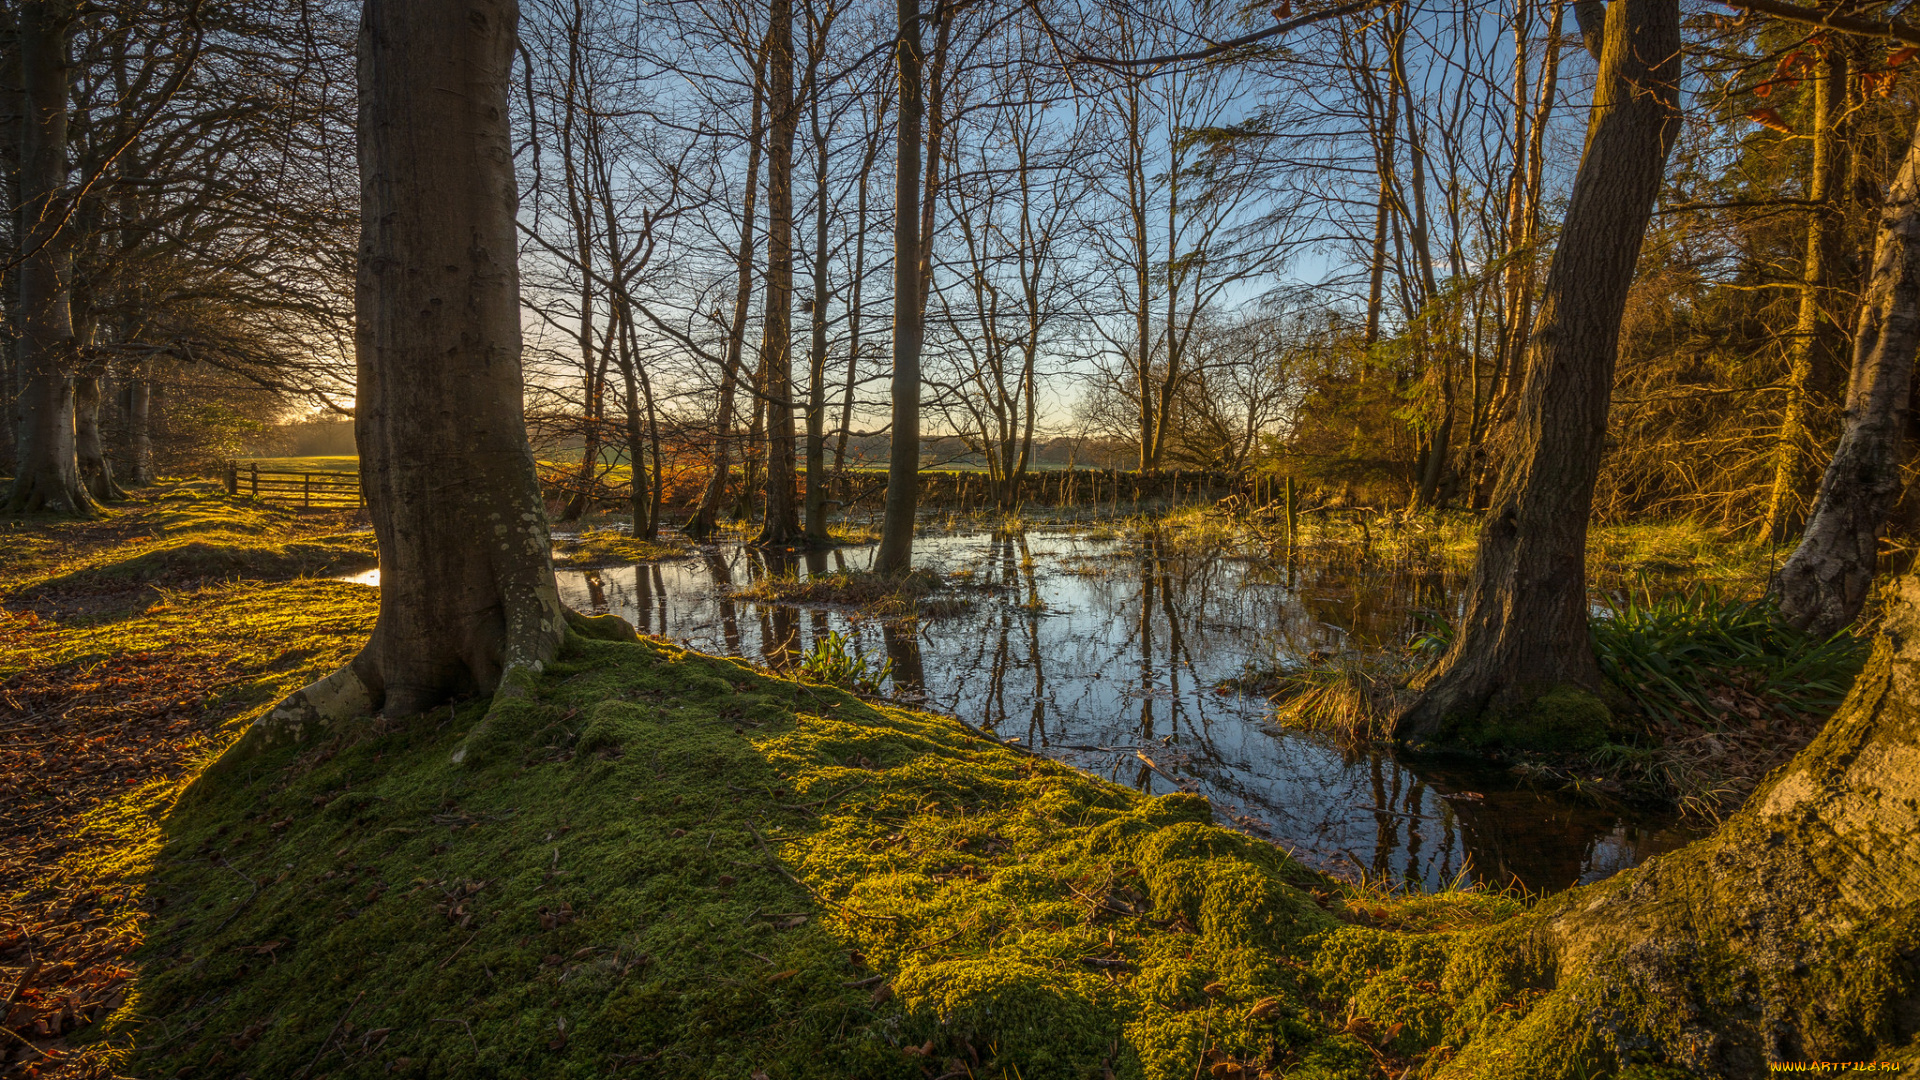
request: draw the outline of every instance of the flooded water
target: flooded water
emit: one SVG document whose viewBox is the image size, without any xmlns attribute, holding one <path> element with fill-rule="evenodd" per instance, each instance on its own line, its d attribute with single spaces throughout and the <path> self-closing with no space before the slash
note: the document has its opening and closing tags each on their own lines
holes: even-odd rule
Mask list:
<svg viewBox="0 0 1920 1080">
<path fill-rule="evenodd" d="M 1222 816 L 1322 869 L 1443 886 L 1460 878 L 1547 891 L 1601 878 L 1692 839 L 1668 817 L 1599 807 L 1528 789 L 1503 771 L 1401 760 L 1385 750 L 1349 754 L 1329 740 L 1276 727 L 1269 702 L 1215 689 L 1251 663 L 1400 644 L 1417 608 L 1442 606 L 1445 582 L 1437 575 L 1367 569 L 1280 572 L 1215 552 L 1178 551 L 1160 539 L 1034 531 L 1023 534 L 932 537 L 916 540 L 915 564 L 970 581 L 971 609 L 908 628 L 885 626 L 837 609 L 754 603 L 732 594 L 764 574 L 805 576 L 868 566 L 873 548 L 845 548 L 793 557 L 722 544 L 689 559 L 559 574 L 562 599 L 578 610 L 619 614 L 640 629 L 704 650 L 787 670 L 831 631 L 844 634 L 869 657 L 892 659 L 895 682 L 929 706 L 1095 774 L 1157 794 L 1184 789 L 1208 796 Z"/>
</svg>

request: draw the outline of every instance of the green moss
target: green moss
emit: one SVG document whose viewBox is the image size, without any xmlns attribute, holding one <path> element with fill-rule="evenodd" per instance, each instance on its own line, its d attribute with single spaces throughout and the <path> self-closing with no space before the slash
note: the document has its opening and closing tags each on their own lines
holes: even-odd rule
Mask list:
<svg viewBox="0 0 1920 1080">
<path fill-rule="evenodd" d="M 1481 750 L 1531 750 L 1552 753 L 1575 753 L 1593 749 L 1606 741 L 1613 717 L 1606 704 L 1596 695 L 1572 684 L 1557 684 L 1515 703 L 1494 706 L 1474 720 L 1455 723 L 1441 740 Z"/>
<path fill-rule="evenodd" d="M 342 515 L 300 515 L 243 498 L 233 498 L 208 483 L 178 484 L 111 509 L 98 520 L 64 529 L 0 535 L 0 588 L 29 597 L 90 596 L 118 593 L 153 599 L 149 585 L 182 588 L 232 580 L 283 581 L 301 577 L 341 574 L 378 564 L 372 533 L 336 533 Z"/>
<path fill-rule="evenodd" d="M 1212 825 L 1206 800 L 1183 794 L 1153 799 L 991 743 L 950 720 L 873 705 L 651 642 L 608 643 L 575 636 L 525 697 L 491 709 L 491 753 L 461 769 L 446 760 L 484 710 L 475 703 L 390 730 L 369 723 L 318 746 L 269 749 L 240 769 L 215 769 L 169 817 L 150 891 L 165 900 L 151 923 L 137 1002 L 110 1026 L 114 1037 L 134 1037 L 137 1073 L 169 1076 L 188 1066 L 235 1075 L 291 1075 L 319 1056 L 314 1075 L 600 1076 L 627 1060 L 655 1076 L 913 1076 L 919 1062 L 958 1059 L 981 1076 L 1190 1077 L 1206 1051 L 1238 1060 L 1314 1062 L 1321 1075 L 1342 1075 L 1351 1041 L 1316 1010 L 1313 977 L 1289 959 L 1340 926 L 1307 889 L 1338 890 L 1270 846 Z"/>
<path fill-rule="evenodd" d="M 256 580 L 282 580 L 296 577 L 337 574 L 378 565 L 371 534 L 320 537 L 310 541 L 283 541 L 221 538 L 169 540 L 140 550 L 115 561 L 82 569 L 47 580 L 44 589 L 59 590 L 98 585 L 159 583 L 180 584 L 237 578 Z"/>
<path fill-rule="evenodd" d="M 556 564 L 573 567 L 588 567 L 650 562 L 690 556 L 692 549 L 683 541 L 647 540 L 633 537 L 620 530 L 589 528 L 573 538 L 556 538 L 554 553 Z"/>
</svg>

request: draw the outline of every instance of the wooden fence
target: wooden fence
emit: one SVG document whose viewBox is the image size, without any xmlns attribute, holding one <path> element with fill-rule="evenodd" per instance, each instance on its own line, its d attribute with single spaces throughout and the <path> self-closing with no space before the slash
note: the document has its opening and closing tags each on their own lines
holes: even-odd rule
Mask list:
<svg viewBox="0 0 1920 1080">
<path fill-rule="evenodd" d="M 358 474 L 347 472 L 303 472 L 261 469 L 253 465 L 244 467 L 229 462 L 226 475 L 227 493 L 234 495 L 244 494 L 267 501 L 296 504 L 304 508 L 351 508 L 364 505 Z"/>
</svg>

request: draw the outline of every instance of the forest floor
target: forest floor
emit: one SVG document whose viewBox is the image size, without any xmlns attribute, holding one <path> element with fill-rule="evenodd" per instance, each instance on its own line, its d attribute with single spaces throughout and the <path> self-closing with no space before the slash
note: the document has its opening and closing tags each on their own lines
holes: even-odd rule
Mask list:
<svg viewBox="0 0 1920 1080">
<path fill-rule="evenodd" d="M 0 1069 L 21 1076 L 1053 1076 L 1311 1075 L 1354 1078 L 1400 1072 L 1437 1043 L 1437 1019 L 1356 1013 L 1349 990 L 1399 962 L 1352 948 L 1347 931 L 1441 933 L 1510 918 L 1524 902 L 1482 890 L 1408 896 L 1320 877 L 1266 844 L 1209 824 L 1210 808 L 1195 796 L 1149 798 L 998 743 L 952 719 L 911 712 L 648 641 L 571 643 L 531 699 L 497 716 L 496 740 L 458 769 L 447 762 L 480 706 L 455 707 L 392 730 L 372 723 L 321 742 L 215 761 L 262 708 L 348 657 L 370 629 L 376 593 L 312 576 L 365 565 L 365 544 L 329 516 L 280 513 L 191 484 L 151 493 L 93 523 L 18 526 L 0 533 L 0 675 L 7 813 L 0 867 L 0 982 L 9 991 Z"/>
<path fill-rule="evenodd" d="M 370 540 L 342 515 L 281 512 L 192 483 L 153 490 L 96 522 L 0 526 L 0 992 L 7 993 L 0 1075 L 156 1077 L 488 1076 L 1037 1077 L 1380 1077 L 1436 1067 L 1488 1022 L 1442 986 L 1471 932 L 1527 911 L 1527 900 L 1477 889 L 1412 894 L 1321 877 L 1267 844 L 1213 825 L 1204 799 L 1144 796 L 999 743 L 958 722 L 763 673 L 665 644 L 572 641 L 531 698 L 503 709 L 492 742 L 455 768 L 448 759 L 482 708 L 469 703 L 405 725 L 346 728 L 321 743 L 235 756 L 208 772 L 255 714 L 350 656 L 371 629 L 377 593 L 322 577 L 371 565 Z"/>
</svg>

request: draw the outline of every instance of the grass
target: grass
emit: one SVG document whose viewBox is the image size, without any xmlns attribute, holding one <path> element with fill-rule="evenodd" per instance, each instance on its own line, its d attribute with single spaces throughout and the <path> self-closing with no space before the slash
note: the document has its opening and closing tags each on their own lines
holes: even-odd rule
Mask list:
<svg viewBox="0 0 1920 1080">
<path fill-rule="evenodd" d="M 180 786 L 230 743 L 236 721 L 349 658 L 371 630 L 376 594 L 347 584 L 301 577 L 286 552 L 339 523 L 324 515 L 293 515 L 225 496 L 207 485 L 162 487 L 89 522 L 10 522 L 0 532 L 0 731 L 0 806 L 0 960 L 13 1000 L 7 1026 L 33 1041 L 32 1052 L 11 1039 L 0 1060 L 24 1055 L 18 1075 L 107 1075 L 104 1049 L 69 1047 L 74 1032 L 123 1004 L 137 970 L 129 959 L 145 932 L 140 876 L 154 854 L 160 819 Z M 211 575 L 198 544 L 240 554 L 238 564 L 222 560 Z"/>
<path fill-rule="evenodd" d="M 374 566 L 377 560 L 371 532 L 342 532 L 353 515 L 344 511 L 298 513 L 248 499 L 226 496 L 216 483 L 180 482 L 157 487 L 91 521 L 50 528 L 43 524 L 15 523 L 0 529 L 0 589 L 46 613 L 100 613 L 153 602 L 161 589 L 192 589 L 234 580 L 282 581 L 302 577 L 337 575 Z"/>
<path fill-rule="evenodd" d="M 1691 815 L 1715 820 L 1737 807 L 1761 779 L 1804 747 L 1843 700 L 1866 658 L 1866 642 L 1850 633 L 1821 638 L 1801 633 L 1782 623 L 1770 598 L 1729 597 L 1710 584 L 1662 592 L 1644 576 L 1632 589 L 1602 594 L 1603 613 L 1590 621 L 1591 644 L 1611 697 L 1612 727 L 1599 747 L 1575 754 L 1517 754 L 1515 771 L 1601 798 L 1622 796 L 1676 807 Z M 1453 631 L 1447 620 L 1428 612 L 1426 627 L 1402 652 L 1350 653 L 1308 662 L 1255 667 L 1222 686 L 1274 700 L 1277 723 L 1359 744 L 1387 739 L 1409 676 L 1450 647 Z"/>
<path fill-rule="evenodd" d="M 680 538 L 671 536 L 651 541 L 630 536 L 620 529 L 589 527 L 572 538 L 555 538 L 554 554 L 556 564 L 574 568 L 619 565 L 686 557 L 692 554 L 692 546 Z"/>
<path fill-rule="evenodd" d="M 359 458 L 354 455 L 324 455 L 320 456 L 241 458 L 235 461 L 243 473 L 251 465 L 266 470 L 301 472 L 332 472 L 355 473 L 359 472 Z"/>
<path fill-rule="evenodd" d="M 884 620 L 929 619 L 958 615 L 970 609 L 971 599 L 953 592 L 952 583 L 931 571 L 918 569 L 897 577 L 863 571 L 846 570 L 801 579 L 792 577 L 765 577 L 733 593 L 735 598 L 765 603 L 834 605 L 854 608 L 861 617 Z"/>
</svg>

